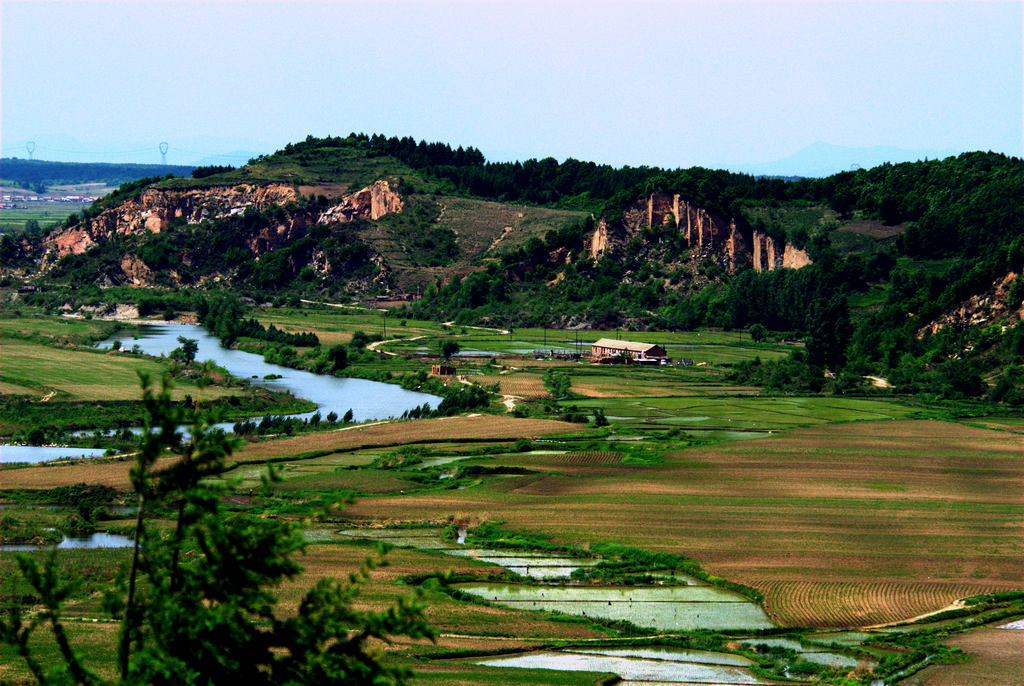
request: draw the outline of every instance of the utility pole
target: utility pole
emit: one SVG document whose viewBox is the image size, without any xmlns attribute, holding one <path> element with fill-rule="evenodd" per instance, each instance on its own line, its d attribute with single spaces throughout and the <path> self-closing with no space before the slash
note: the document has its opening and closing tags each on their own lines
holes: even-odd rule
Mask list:
<svg viewBox="0 0 1024 686">
<path fill-rule="evenodd" d="M 387 339 L 386 326 L 386 310 L 383 315 L 383 339 Z"/>
</svg>

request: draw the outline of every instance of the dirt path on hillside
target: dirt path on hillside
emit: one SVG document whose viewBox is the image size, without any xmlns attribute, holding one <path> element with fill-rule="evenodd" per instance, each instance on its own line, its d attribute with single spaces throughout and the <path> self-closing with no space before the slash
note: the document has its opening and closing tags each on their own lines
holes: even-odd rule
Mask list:
<svg viewBox="0 0 1024 686">
<path fill-rule="evenodd" d="M 367 345 L 367 349 L 390 356 L 397 356 L 397 353 L 383 350 L 378 350 L 378 346 L 388 343 L 391 343 L 403 341 L 414 341 L 426 338 L 426 335 L 421 335 L 413 337 L 407 339 L 399 338 L 384 340 L 373 342 Z"/>
</svg>

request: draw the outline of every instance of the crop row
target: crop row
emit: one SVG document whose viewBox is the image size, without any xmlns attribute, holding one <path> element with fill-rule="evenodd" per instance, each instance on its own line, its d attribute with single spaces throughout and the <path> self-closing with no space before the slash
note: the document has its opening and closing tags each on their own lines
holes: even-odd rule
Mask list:
<svg viewBox="0 0 1024 686">
<path fill-rule="evenodd" d="M 754 585 L 767 596 L 766 609 L 784 625 L 831 627 L 857 627 L 901 621 L 944 608 L 958 599 L 981 592 L 977 586 L 954 584 L 883 582 L 816 582 L 771 581 Z"/>
</svg>

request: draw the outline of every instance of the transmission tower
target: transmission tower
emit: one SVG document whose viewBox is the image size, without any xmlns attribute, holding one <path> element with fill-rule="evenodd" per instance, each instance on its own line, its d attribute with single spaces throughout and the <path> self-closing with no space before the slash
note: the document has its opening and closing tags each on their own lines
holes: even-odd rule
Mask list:
<svg viewBox="0 0 1024 686">
<path fill-rule="evenodd" d="M 159 144 L 159 148 L 161 155 L 161 164 L 166 165 L 166 154 L 169 147 L 167 142 L 162 142 Z"/>
<path fill-rule="evenodd" d="M 28 153 L 31 161 L 33 159 L 33 155 L 36 148 L 36 143 L 33 141 L 28 141 L 26 144 L 26 149 Z"/>
</svg>

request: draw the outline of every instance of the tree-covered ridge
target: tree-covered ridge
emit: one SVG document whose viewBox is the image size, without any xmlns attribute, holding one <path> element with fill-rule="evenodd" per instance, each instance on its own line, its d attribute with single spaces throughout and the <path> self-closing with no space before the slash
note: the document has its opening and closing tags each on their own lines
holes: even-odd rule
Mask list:
<svg viewBox="0 0 1024 686">
<path fill-rule="evenodd" d="M 401 287 L 391 270 L 402 270 L 403 283 L 423 284 L 424 299 L 411 306 L 416 315 L 464 323 L 688 329 L 704 326 L 739 328 L 758 326 L 804 338 L 808 352 L 801 362 L 819 371 L 789 378 L 820 378 L 825 369 L 892 376 L 908 387 L 925 387 L 935 373 L 958 379 L 945 385 L 951 394 L 979 395 L 1002 383 L 1017 388 L 1020 345 L 1016 333 L 954 322 L 939 332 L 932 323 L 971 297 L 980 297 L 1001 283 L 1002 320 L 1013 326 L 1024 291 L 1024 280 L 1007 275 L 1024 272 L 1024 161 L 1004 155 L 978 152 L 940 160 L 883 165 L 818 179 L 784 180 L 702 168 L 615 167 L 570 159 L 491 163 L 475 148 L 378 135 L 352 134 L 346 137 L 307 138 L 239 169 L 212 170 L 200 179 L 165 179 L 159 184 L 223 184 L 288 179 L 323 192 L 345 193 L 384 177 L 403 195 L 407 209 L 376 221 L 358 220 L 341 228 L 312 226 L 256 255 L 245 246 L 244 236 L 285 222 L 299 207 L 272 208 L 96 246 L 86 255 L 66 259 L 49 276 L 72 283 L 95 277 L 128 253 L 136 254 L 158 284 L 173 285 L 166 275 L 195 288 L 218 283 L 255 299 L 382 294 Z M 599 219 L 612 224 L 651 193 L 668 193 L 808 251 L 815 264 L 796 271 L 727 270 L 720 262 L 692 251 L 676 226 L 649 227 L 594 259 L 587 247 Z M 458 235 L 442 222 L 444 196 L 588 210 L 586 218 L 471 254 L 460 252 Z M 128 184 L 95 208 L 139 193 L 146 182 Z M 299 201 L 324 206 L 326 196 Z M 23 261 L 22 250 L 5 253 Z"/>
</svg>

